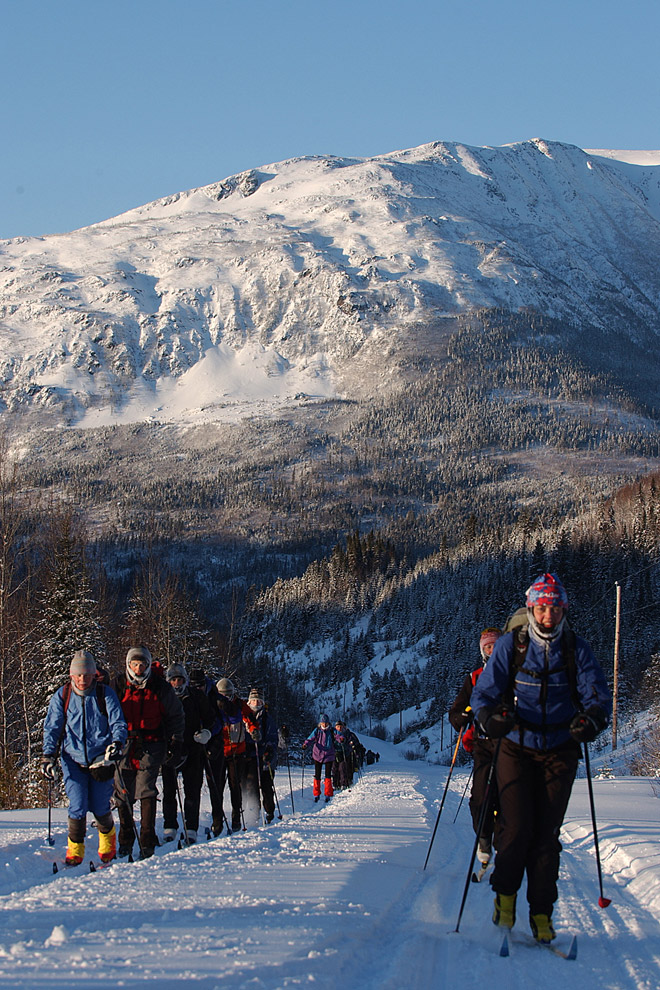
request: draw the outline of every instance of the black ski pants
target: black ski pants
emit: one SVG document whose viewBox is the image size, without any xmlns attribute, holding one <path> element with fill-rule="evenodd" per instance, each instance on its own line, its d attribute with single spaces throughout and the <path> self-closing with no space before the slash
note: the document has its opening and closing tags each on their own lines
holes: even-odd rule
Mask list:
<svg viewBox="0 0 660 990">
<path fill-rule="evenodd" d="M 224 751 L 221 747 L 219 751 L 213 750 L 207 755 L 205 763 L 206 777 L 210 797 L 212 816 L 212 826 L 215 833 L 219 833 L 222 829 L 224 822 L 222 791 L 225 778 L 225 760 Z"/>
<path fill-rule="evenodd" d="M 203 768 L 201 752 L 192 751 L 188 756 L 180 771 L 183 784 L 183 794 L 185 826 L 187 830 L 197 831 L 199 827 L 199 819 L 201 792 L 203 780 Z M 162 766 L 162 773 L 163 792 L 162 797 L 163 823 L 165 828 L 178 828 L 178 807 L 177 776 L 179 771 L 169 766 Z M 194 748 L 200 751 L 200 746 Z"/>
<path fill-rule="evenodd" d="M 275 806 L 273 780 L 268 765 L 261 763 L 257 772 L 257 756 L 247 756 L 245 767 L 245 784 L 246 792 L 258 808 L 260 803 L 259 788 L 259 778 L 261 782 L 261 795 L 264 810 L 271 820 L 274 815 Z"/>
<path fill-rule="evenodd" d="M 219 792 L 223 794 L 226 783 L 229 788 L 232 811 L 231 827 L 234 831 L 241 827 L 242 815 L 242 788 L 245 776 L 245 754 L 225 754 L 225 763 Z"/>
<path fill-rule="evenodd" d="M 552 750 L 542 751 L 524 748 L 508 739 L 501 742 L 496 768 L 499 800 L 497 850 L 491 885 L 496 892 L 509 895 L 519 891 L 525 872 L 527 876 L 527 896 L 531 914 L 544 913 L 551 915 L 556 898 L 561 846 L 559 834 L 570 796 L 581 748 L 574 742 L 570 741 Z"/>
</svg>

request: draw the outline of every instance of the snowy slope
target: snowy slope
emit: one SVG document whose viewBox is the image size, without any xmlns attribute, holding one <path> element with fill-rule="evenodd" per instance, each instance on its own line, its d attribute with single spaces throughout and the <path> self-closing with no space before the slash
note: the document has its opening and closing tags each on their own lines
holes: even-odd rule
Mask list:
<svg viewBox="0 0 660 990">
<path fill-rule="evenodd" d="M 564 828 L 558 925 L 579 933 L 579 959 L 568 963 L 537 947 L 515 946 L 510 959 L 498 958 L 499 936 L 489 921 L 492 897 L 488 884 L 470 885 L 459 934 L 454 932 L 472 846 L 472 835 L 466 803 L 453 822 L 467 778 L 464 770 L 454 774 L 426 872 L 422 869 L 448 768 L 399 762 L 392 747 L 373 740 L 384 756 L 351 791 L 337 795 L 329 805 L 313 805 L 309 785 L 301 799 L 299 767 L 294 770 L 295 814 L 291 814 L 286 771 L 276 775 L 283 821 L 178 851 L 159 849 L 152 860 L 134 864 L 119 863 L 93 876 L 81 870 L 50 875 L 51 850 L 45 845 L 45 812 L 4 812 L 0 816 L 0 986 L 36 989 L 90 987 L 173 990 L 185 984 L 209 990 L 222 987 L 268 990 L 301 986 L 374 990 L 487 986 L 493 990 L 528 990 L 532 977 L 537 990 L 556 990 L 557 985 L 577 985 L 583 990 L 655 990 L 660 983 L 660 807 L 652 782 L 641 777 L 594 780 L 606 893 L 613 901 L 607 911 L 597 908 L 598 887 L 585 780 L 577 781 Z M 58 812 L 56 852 L 64 847 L 64 812 Z M 525 929 L 524 913 L 516 928 Z"/>
<path fill-rule="evenodd" d="M 660 150 L 626 150 L 604 149 L 585 149 L 586 154 L 591 155 L 595 155 L 616 161 L 643 166 L 649 166 L 660 165 Z"/>
<path fill-rule="evenodd" d="M 401 353 L 415 349 L 414 328 L 423 325 L 437 335 L 440 320 L 476 307 L 534 308 L 553 317 L 619 331 L 655 348 L 660 324 L 660 164 L 634 164 L 560 143 L 536 139 L 496 149 L 440 141 L 370 159 L 307 157 L 264 166 L 205 187 L 179 193 L 74 233 L 0 242 L 0 396 L 9 410 L 50 409 L 68 421 L 91 425 L 155 418 L 165 420 L 227 419 L 291 401 L 299 392 L 314 396 L 360 393 L 387 379 Z"/>
</svg>

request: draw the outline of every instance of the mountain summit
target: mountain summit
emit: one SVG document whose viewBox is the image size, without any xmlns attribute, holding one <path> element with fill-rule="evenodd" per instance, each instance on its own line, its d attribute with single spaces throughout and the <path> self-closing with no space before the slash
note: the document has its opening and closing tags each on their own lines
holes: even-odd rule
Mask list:
<svg viewBox="0 0 660 990">
<path fill-rule="evenodd" d="M 367 394 L 388 381 L 421 351 L 440 352 L 455 317 L 470 310 L 536 311 L 572 327 L 629 340 L 634 347 L 658 355 L 660 322 L 660 164 L 638 165 L 561 143 L 536 139 L 503 147 L 469 147 L 460 143 L 437 142 L 368 159 L 305 157 L 266 166 L 154 202 L 104 222 L 66 234 L 0 241 L 0 398 L 7 412 L 51 412 L 55 420 L 83 426 L 157 418 L 188 421 L 235 418 L 304 397 Z"/>
</svg>

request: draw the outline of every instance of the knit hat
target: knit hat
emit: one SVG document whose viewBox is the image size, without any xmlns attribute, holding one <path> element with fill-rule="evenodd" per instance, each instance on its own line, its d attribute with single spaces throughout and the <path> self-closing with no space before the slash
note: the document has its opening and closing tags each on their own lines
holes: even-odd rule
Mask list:
<svg viewBox="0 0 660 990">
<path fill-rule="evenodd" d="M 252 688 L 249 693 L 248 699 L 248 703 L 253 702 L 257 702 L 263 705 L 265 701 L 265 698 L 263 690 L 259 688 Z"/>
<path fill-rule="evenodd" d="M 126 656 L 126 672 L 128 680 L 131 684 L 142 688 L 146 683 L 151 673 L 152 659 L 150 652 L 146 647 L 134 647 L 129 649 Z M 146 662 L 146 667 L 144 673 L 138 676 L 131 670 L 130 663 L 135 660 L 142 660 Z"/>
<path fill-rule="evenodd" d="M 84 650 L 80 650 L 75 652 L 72 658 L 69 671 L 70 675 L 96 674 L 96 664 L 91 652 Z"/>
<path fill-rule="evenodd" d="M 329 716 L 325 713 L 322 713 L 319 720 L 319 723 L 326 723 L 330 724 L 330 720 Z"/>
<path fill-rule="evenodd" d="M 235 689 L 233 683 L 227 678 L 222 678 L 217 681 L 216 686 L 219 693 L 231 700 L 235 695 Z"/>
<path fill-rule="evenodd" d="M 172 679 L 177 678 L 183 678 L 183 684 L 179 685 L 171 685 L 177 694 L 177 695 L 182 696 L 184 695 L 188 686 L 189 680 L 187 672 L 183 664 L 177 663 L 172 663 L 167 669 L 165 677 L 168 683 L 171 683 Z"/>
<path fill-rule="evenodd" d="M 495 627 L 490 627 L 483 630 L 480 637 L 479 645 L 480 651 L 489 645 L 494 645 L 497 640 L 502 634 L 500 629 Z"/>
<path fill-rule="evenodd" d="M 200 667 L 192 667 L 189 672 L 189 682 L 191 686 L 204 689 L 206 685 L 206 682 L 204 670 Z"/>
<path fill-rule="evenodd" d="M 526 595 L 526 604 L 529 609 L 537 605 L 558 606 L 568 609 L 568 599 L 567 594 L 559 578 L 551 573 L 545 573 L 537 578 L 527 590 Z"/>
</svg>

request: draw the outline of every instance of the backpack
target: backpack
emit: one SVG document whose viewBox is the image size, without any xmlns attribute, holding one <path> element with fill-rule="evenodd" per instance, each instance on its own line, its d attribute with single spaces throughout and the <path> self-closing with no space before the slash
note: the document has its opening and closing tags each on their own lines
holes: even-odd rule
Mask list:
<svg viewBox="0 0 660 990">
<path fill-rule="evenodd" d="M 64 721 L 57 745 L 57 749 L 60 749 L 66 729 L 66 724 L 67 714 L 72 692 L 72 684 L 70 680 L 63 685 L 61 698 L 63 702 Z M 103 681 L 97 680 L 95 685 L 96 691 L 96 698 L 97 704 L 102 715 L 107 719 L 107 708 L 105 691 Z M 104 767 L 96 770 L 90 770 L 90 772 L 95 779 L 102 781 L 111 779 L 114 774 L 114 767 L 107 769 Z"/>
<path fill-rule="evenodd" d="M 96 696 L 97 704 L 102 715 L 107 718 L 107 707 L 104 686 L 101 681 L 96 681 Z M 66 723 L 66 717 L 70 701 L 72 690 L 72 684 L 70 680 L 64 684 L 62 691 L 63 708 Z M 64 730 L 63 728 L 62 735 Z"/>
<path fill-rule="evenodd" d="M 543 681 L 541 688 L 541 699 L 544 704 L 547 697 L 547 677 L 545 673 L 526 669 L 524 665 L 529 644 L 529 633 L 526 618 L 526 608 L 518 609 L 507 621 L 504 632 L 512 631 L 513 635 L 513 655 L 509 670 L 509 682 L 506 695 L 506 702 L 513 707 L 515 688 L 515 681 L 518 673 L 522 672 L 535 679 Z M 570 693 L 576 711 L 581 711 L 583 706 L 580 701 L 577 689 L 576 634 L 571 628 L 565 625 L 562 633 L 561 642 L 563 661 L 563 668 L 567 671 Z M 521 613 L 525 613 L 525 621 L 522 621 Z"/>
</svg>

